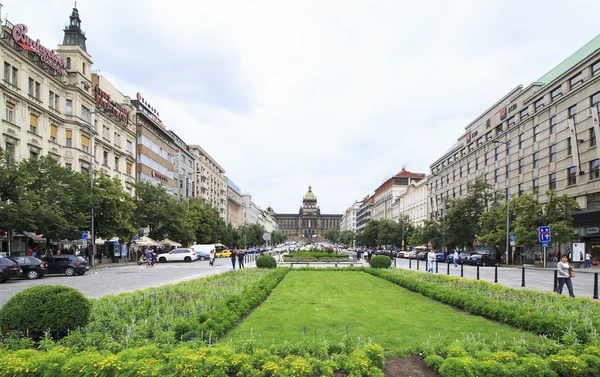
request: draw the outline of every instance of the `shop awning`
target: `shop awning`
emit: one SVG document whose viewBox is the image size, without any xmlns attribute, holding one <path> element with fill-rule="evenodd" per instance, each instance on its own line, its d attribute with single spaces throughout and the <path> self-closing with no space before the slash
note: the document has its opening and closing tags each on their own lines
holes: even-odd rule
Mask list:
<svg viewBox="0 0 600 377">
<path fill-rule="evenodd" d="M 37 243 L 46 243 L 46 239 L 41 236 L 42 235 L 36 235 L 35 233 L 23 231 L 24 236 L 25 235 Z"/>
<path fill-rule="evenodd" d="M 160 241 L 160 244 L 164 246 L 171 246 L 180 247 L 183 245 L 175 241 L 171 240 L 167 238 L 167 239 Z"/>
</svg>

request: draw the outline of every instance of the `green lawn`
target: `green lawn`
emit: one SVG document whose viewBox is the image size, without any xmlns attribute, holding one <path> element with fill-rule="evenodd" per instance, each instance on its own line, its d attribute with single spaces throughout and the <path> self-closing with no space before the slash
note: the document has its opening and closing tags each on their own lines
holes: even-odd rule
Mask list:
<svg viewBox="0 0 600 377">
<path fill-rule="evenodd" d="M 412 353 L 426 342 L 430 336 L 454 339 L 464 333 L 480 334 L 492 342 L 499 335 L 501 340 L 511 342 L 523 334 L 519 330 L 477 316 L 473 316 L 362 272 L 318 271 L 290 271 L 266 301 L 228 335 L 227 340 L 246 340 L 252 331 L 254 337 L 268 344 L 302 339 L 305 325 L 308 336 L 314 337 L 314 329 L 319 337 L 324 337 L 330 342 L 340 343 L 345 333 L 347 324 L 352 335 L 371 339 L 385 348 L 388 354 L 401 355 Z M 533 340 L 535 335 L 527 333 L 527 341 Z"/>
</svg>

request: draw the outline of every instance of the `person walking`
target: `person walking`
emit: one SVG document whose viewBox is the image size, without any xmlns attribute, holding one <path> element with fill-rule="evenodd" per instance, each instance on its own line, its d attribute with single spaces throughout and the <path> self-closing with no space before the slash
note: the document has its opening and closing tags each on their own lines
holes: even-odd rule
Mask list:
<svg viewBox="0 0 600 377">
<path fill-rule="evenodd" d="M 236 248 L 232 248 L 234 249 L 231 252 L 231 259 L 233 270 L 235 270 L 236 261 L 237 257 L 237 253 Z"/>
<path fill-rule="evenodd" d="M 215 259 L 215 249 L 211 249 L 209 253 L 209 265 L 212 266 L 214 265 Z"/>
<path fill-rule="evenodd" d="M 240 250 L 237 252 L 238 256 L 238 265 L 239 269 L 245 268 L 244 260 L 245 256 L 245 254 L 243 250 Z"/>
<path fill-rule="evenodd" d="M 587 269 L 591 269 L 591 256 L 590 252 L 586 252 L 585 257 L 585 268 Z"/>
<path fill-rule="evenodd" d="M 566 283 L 569 293 L 569 297 L 575 297 L 573 291 L 573 287 L 571 277 L 572 268 L 569 263 L 567 255 L 563 255 L 560 262 L 557 263 L 557 271 L 558 285 L 557 292 L 559 295 L 563 293 L 562 292 L 564 286 Z"/>
<path fill-rule="evenodd" d="M 277 262 L 279 263 L 283 263 L 284 261 L 283 257 L 283 253 L 281 249 L 279 252 L 279 253 Z"/>
<path fill-rule="evenodd" d="M 153 267 L 152 261 L 153 257 L 152 251 L 149 247 L 146 251 L 146 268 Z"/>
<path fill-rule="evenodd" d="M 434 264 L 436 260 L 436 254 L 433 249 L 434 248 L 430 248 L 430 250 L 427 256 L 428 258 L 429 263 L 429 267 L 428 272 L 429 272 L 433 273 L 434 265 Z"/>
<path fill-rule="evenodd" d="M 455 269 L 457 267 L 458 257 L 458 253 L 456 249 L 453 254 L 453 260 Z"/>
</svg>

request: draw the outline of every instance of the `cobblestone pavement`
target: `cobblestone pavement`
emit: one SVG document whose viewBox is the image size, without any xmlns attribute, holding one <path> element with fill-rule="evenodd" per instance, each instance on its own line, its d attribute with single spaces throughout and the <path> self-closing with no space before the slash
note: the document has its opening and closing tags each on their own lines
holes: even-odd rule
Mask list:
<svg viewBox="0 0 600 377">
<path fill-rule="evenodd" d="M 232 270 L 231 258 L 217 258 L 213 267 L 209 266 L 207 261 L 159 263 L 155 264 L 153 268 L 147 268 L 143 265 L 131 264 L 105 267 L 99 264 L 84 275 L 68 277 L 63 274 L 59 275 L 47 275 L 37 280 L 30 280 L 26 278 L 12 279 L 5 283 L 0 284 L 0 307 L 16 293 L 33 286 L 42 285 L 62 285 L 74 288 L 80 291 L 88 298 L 98 298 L 105 295 L 145 289 L 150 287 L 171 284 L 203 277 Z M 254 267 L 256 262 L 248 262 L 245 267 Z"/>
</svg>

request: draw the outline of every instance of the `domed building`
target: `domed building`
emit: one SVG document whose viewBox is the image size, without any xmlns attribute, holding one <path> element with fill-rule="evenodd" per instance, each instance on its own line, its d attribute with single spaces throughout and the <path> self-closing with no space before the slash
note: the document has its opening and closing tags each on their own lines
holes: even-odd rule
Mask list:
<svg viewBox="0 0 600 377">
<path fill-rule="evenodd" d="M 299 210 L 299 214 L 274 214 L 277 224 L 278 230 L 287 236 L 291 240 L 299 240 L 307 242 L 320 242 L 325 241 L 324 235 L 330 229 L 339 230 L 342 214 L 321 214 L 317 201 L 317 196 L 313 193 L 311 185 L 308 185 L 308 192 L 303 196 L 302 205 Z"/>
</svg>

